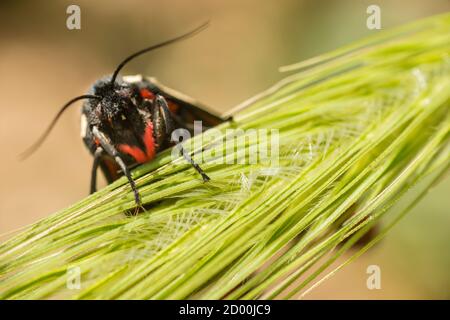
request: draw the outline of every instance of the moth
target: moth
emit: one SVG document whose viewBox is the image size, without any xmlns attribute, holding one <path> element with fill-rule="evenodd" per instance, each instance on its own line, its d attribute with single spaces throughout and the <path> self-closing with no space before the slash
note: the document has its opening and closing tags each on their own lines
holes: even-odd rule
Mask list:
<svg viewBox="0 0 450 320">
<path fill-rule="evenodd" d="M 204 29 L 208 23 L 182 35 L 146 48 L 134 53 L 126 58 L 120 63 L 111 76 L 107 76 L 95 82 L 87 94 L 75 97 L 66 103 L 59 111 L 42 135 L 22 156 L 27 157 L 37 149 L 46 138 L 62 114 L 77 101 L 84 100 L 81 115 L 81 133 L 84 143 L 93 156 L 93 164 L 91 174 L 90 192 L 95 193 L 98 167 L 102 171 L 109 184 L 122 176 L 126 176 L 133 191 L 137 207 L 141 205 L 140 196 L 130 172 L 131 167 L 152 161 L 159 152 L 173 145 L 171 138 L 172 131 L 177 128 L 184 128 L 192 131 L 194 120 L 201 120 L 204 127 L 212 127 L 218 125 L 226 120 L 189 97 L 163 85 L 153 78 L 147 78 L 140 75 L 119 77 L 119 73 L 126 64 L 133 59 L 143 54 L 190 37 Z M 211 179 L 181 146 L 180 153 L 195 169 L 205 182 Z"/>
</svg>

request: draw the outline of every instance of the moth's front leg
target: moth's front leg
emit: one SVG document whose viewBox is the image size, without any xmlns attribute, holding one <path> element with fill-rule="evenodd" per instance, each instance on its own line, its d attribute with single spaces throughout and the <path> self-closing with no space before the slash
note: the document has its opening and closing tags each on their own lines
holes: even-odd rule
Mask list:
<svg viewBox="0 0 450 320">
<path fill-rule="evenodd" d="M 100 131 L 97 127 L 93 126 L 92 132 L 95 138 L 97 138 L 101 146 L 106 153 L 112 157 L 119 166 L 122 171 L 127 178 L 134 193 L 135 201 L 137 206 L 141 206 L 141 202 L 139 194 L 134 181 L 131 176 L 131 174 L 128 168 L 125 164 L 119 153 L 115 148 L 109 139 L 106 137 L 104 133 Z"/>
<path fill-rule="evenodd" d="M 166 141 L 170 141 L 172 130 L 173 132 L 174 127 L 170 110 L 168 106 L 167 102 L 163 96 L 158 94 L 155 99 L 151 111 L 153 119 L 153 124 L 157 143 Z M 204 172 L 198 164 L 194 161 L 186 150 L 180 145 L 177 146 L 181 152 L 180 153 L 195 169 L 202 177 L 203 181 L 206 182 L 210 180 L 209 176 Z"/>
</svg>

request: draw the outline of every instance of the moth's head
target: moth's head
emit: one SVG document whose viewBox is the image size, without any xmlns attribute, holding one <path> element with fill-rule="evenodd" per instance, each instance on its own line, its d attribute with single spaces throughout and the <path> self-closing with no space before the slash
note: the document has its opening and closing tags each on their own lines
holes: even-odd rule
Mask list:
<svg viewBox="0 0 450 320">
<path fill-rule="evenodd" d="M 122 81 L 120 79 L 111 84 L 110 77 L 106 77 L 97 81 L 90 90 L 90 94 L 99 98 L 96 99 L 88 99 L 85 103 L 88 107 L 88 122 L 91 127 L 95 126 L 113 141 L 119 144 L 124 143 L 137 146 L 143 146 L 142 141 L 142 137 L 149 121 L 150 114 L 143 109 L 141 111 L 142 99 L 139 90 L 135 85 Z"/>
<path fill-rule="evenodd" d="M 142 99 L 136 87 L 120 80 L 116 81 L 113 83 L 110 82 L 110 77 L 106 77 L 96 82 L 89 93 L 100 98 L 97 99 L 90 99 L 91 110 L 98 119 L 101 124 L 117 128 L 121 126 L 127 117 L 139 117 L 139 113 L 138 109 Z"/>
</svg>

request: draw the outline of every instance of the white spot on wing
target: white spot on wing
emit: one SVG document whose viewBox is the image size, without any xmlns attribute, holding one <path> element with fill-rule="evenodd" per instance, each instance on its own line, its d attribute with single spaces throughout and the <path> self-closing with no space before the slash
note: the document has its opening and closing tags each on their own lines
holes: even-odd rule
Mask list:
<svg viewBox="0 0 450 320">
<path fill-rule="evenodd" d="M 85 114 L 81 114 L 81 129 L 80 134 L 82 138 L 86 137 L 88 122 L 87 124 L 87 119 Z"/>
<path fill-rule="evenodd" d="M 125 76 L 122 78 L 125 82 L 130 83 L 134 83 L 141 82 L 143 80 L 142 75 L 131 75 L 129 76 Z"/>
</svg>

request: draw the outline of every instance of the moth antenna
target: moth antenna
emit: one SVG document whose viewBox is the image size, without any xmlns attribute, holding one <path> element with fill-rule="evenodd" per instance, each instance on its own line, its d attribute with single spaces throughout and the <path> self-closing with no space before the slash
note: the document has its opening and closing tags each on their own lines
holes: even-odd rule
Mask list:
<svg viewBox="0 0 450 320">
<path fill-rule="evenodd" d="M 109 85 L 113 85 L 121 69 L 130 61 L 140 55 L 148 52 L 174 43 L 188 38 L 204 30 L 209 24 L 209 20 L 198 27 L 186 33 L 176 37 L 157 44 L 143 49 L 129 56 L 121 62 L 114 72 Z"/>
<path fill-rule="evenodd" d="M 82 95 L 72 99 L 65 104 L 58 112 L 52 121 L 44 132 L 37 140 L 34 144 L 29 147 L 29 148 L 19 155 L 19 160 L 24 160 L 36 151 L 42 144 L 48 136 L 51 131 L 65 110 L 75 102 L 84 99 L 101 99 L 102 97 L 94 95 Z"/>
</svg>

